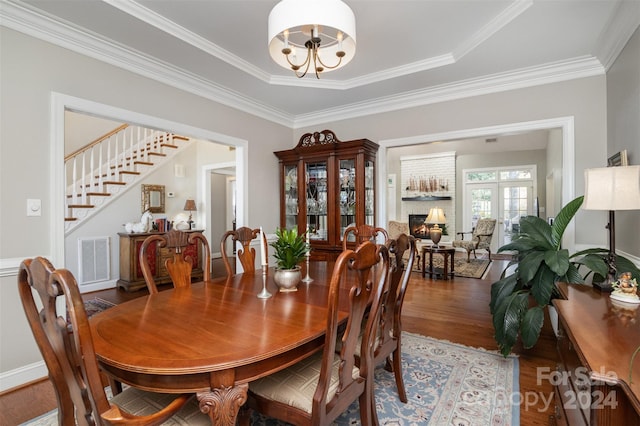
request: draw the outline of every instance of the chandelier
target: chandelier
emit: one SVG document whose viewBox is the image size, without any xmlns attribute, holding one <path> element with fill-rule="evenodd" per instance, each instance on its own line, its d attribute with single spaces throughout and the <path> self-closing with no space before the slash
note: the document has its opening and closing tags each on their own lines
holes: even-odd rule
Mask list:
<svg viewBox="0 0 640 426">
<path fill-rule="evenodd" d="M 292 69 L 298 78 L 304 77 L 311 67 L 317 78 L 321 73 L 330 71 L 340 68 L 349 63 L 355 54 L 356 38 L 355 17 L 352 10 L 342 0 L 281 0 L 272 10 L 269 16 L 268 26 L 269 52 L 274 61 L 285 68 Z"/>
</svg>

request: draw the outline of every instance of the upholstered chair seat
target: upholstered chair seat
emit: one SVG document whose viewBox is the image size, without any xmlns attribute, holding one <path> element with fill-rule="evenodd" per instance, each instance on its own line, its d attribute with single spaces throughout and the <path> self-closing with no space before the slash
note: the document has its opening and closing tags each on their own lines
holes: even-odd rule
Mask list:
<svg viewBox="0 0 640 426">
<path fill-rule="evenodd" d="M 317 353 L 291 367 L 250 383 L 251 392 L 262 397 L 298 408 L 311 415 L 314 394 L 320 377 L 321 365 L 323 357 L 323 353 Z M 331 400 L 335 395 L 338 386 L 339 376 L 340 356 L 336 354 L 333 361 L 331 377 L 327 396 L 327 400 Z M 354 380 L 358 380 L 360 373 L 358 368 L 354 366 L 352 370 L 352 376 Z M 359 343 L 356 351 L 360 350 Z"/>
<path fill-rule="evenodd" d="M 453 241 L 453 248 L 464 248 L 467 252 L 467 262 L 469 262 L 471 252 L 473 252 L 475 258 L 477 258 L 476 254 L 476 250 L 484 250 L 488 251 L 489 260 L 491 257 L 491 242 L 497 220 L 485 218 L 486 219 L 479 219 L 475 228 L 470 232 L 458 232 L 457 234 L 461 236 L 460 240 L 457 239 Z M 463 239 L 465 234 L 471 234 L 471 239 L 467 240 Z"/>
</svg>

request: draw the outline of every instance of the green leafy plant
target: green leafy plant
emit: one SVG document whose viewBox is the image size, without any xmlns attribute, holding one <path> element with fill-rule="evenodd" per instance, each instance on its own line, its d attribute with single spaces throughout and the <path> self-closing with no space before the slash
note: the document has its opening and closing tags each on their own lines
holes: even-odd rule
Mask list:
<svg viewBox="0 0 640 426">
<path fill-rule="evenodd" d="M 305 240 L 305 233 L 299 234 L 298 235 L 297 228 L 292 228 L 291 230 L 283 229 L 276 229 L 277 240 L 269 244 L 275 249 L 274 254 L 279 269 L 293 269 L 304 259 L 308 249 L 308 245 Z"/>
<path fill-rule="evenodd" d="M 534 216 L 523 217 L 520 221 L 520 232 L 512 242 L 499 248 L 498 252 L 509 251 L 517 251 L 517 259 L 512 261 L 502 274 L 500 280 L 492 284 L 490 308 L 493 319 L 496 341 L 502 354 L 507 357 L 520 335 L 524 348 L 532 348 L 538 340 L 544 321 L 544 309 L 557 294 L 555 283 L 559 281 L 571 283 L 585 283 L 585 278 L 592 274 L 592 280 L 598 281 L 607 276 L 609 250 L 601 248 L 589 249 L 570 255 L 567 249 L 561 247 L 562 237 L 568 225 L 582 205 L 584 197 L 580 196 L 563 207 L 551 226 L 544 220 Z M 621 256 L 616 256 L 616 262 L 619 271 L 629 271 L 638 276 L 640 272 L 632 262 Z M 587 272 L 582 277 L 580 267 L 586 268 Z M 515 270 L 508 276 L 507 272 L 515 264 Z"/>
</svg>

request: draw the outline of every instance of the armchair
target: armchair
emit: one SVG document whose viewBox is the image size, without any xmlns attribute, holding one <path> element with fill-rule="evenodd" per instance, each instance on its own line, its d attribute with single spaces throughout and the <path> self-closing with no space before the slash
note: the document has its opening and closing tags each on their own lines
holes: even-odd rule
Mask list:
<svg viewBox="0 0 640 426">
<path fill-rule="evenodd" d="M 461 235 L 461 240 L 453 240 L 453 248 L 464 248 L 467 252 L 467 262 L 469 262 L 471 252 L 473 252 L 475 258 L 477 258 L 476 251 L 480 249 L 488 251 L 489 259 L 491 258 L 491 251 L 490 247 L 492 238 L 496 223 L 496 219 L 483 218 L 485 219 L 479 219 L 475 228 L 470 232 L 457 232 L 457 235 Z M 471 240 L 464 240 L 464 234 L 471 234 Z"/>
</svg>

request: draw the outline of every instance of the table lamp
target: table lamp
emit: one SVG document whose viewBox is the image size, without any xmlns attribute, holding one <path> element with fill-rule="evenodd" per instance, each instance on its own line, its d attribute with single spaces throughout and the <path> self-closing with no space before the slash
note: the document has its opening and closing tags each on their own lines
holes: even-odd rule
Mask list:
<svg viewBox="0 0 640 426">
<path fill-rule="evenodd" d="M 184 206 L 184 210 L 189 212 L 189 220 L 188 218 L 189 229 L 193 229 L 193 223 L 194 223 L 192 219 L 192 212 L 197 210 L 195 202 L 193 199 L 187 199 Z"/>
<path fill-rule="evenodd" d="M 446 224 L 446 218 L 444 212 L 442 208 L 435 207 L 430 209 L 429 213 L 425 221 L 425 223 L 429 225 L 433 225 L 429 230 L 430 238 L 435 246 L 437 246 L 441 239 L 442 234 L 442 230 L 439 226 L 439 224 Z"/>
<path fill-rule="evenodd" d="M 585 195 L 582 207 L 586 210 L 602 210 L 609 211 L 609 222 L 606 227 L 609 231 L 609 253 L 607 262 L 609 267 L 608 275 L 605 282 L 593 285 L 603 291 L 612 291 L 612 285 L 616 279 L 615 240 L 615 210 L 640 210 L 640 166 L 617 166 L 613 167 L 585 169 Z"/>
</svg>

